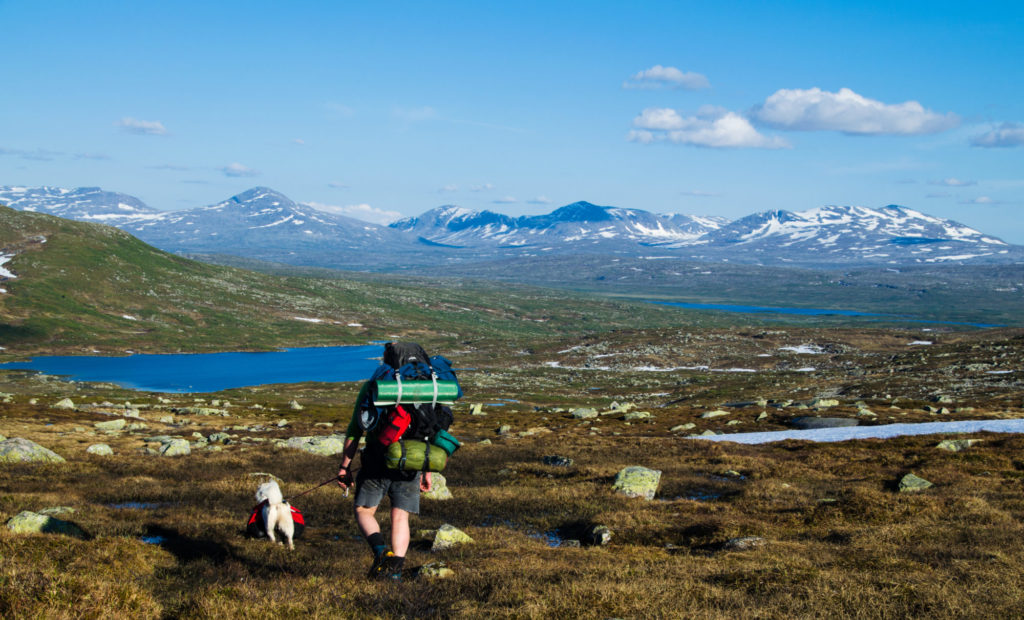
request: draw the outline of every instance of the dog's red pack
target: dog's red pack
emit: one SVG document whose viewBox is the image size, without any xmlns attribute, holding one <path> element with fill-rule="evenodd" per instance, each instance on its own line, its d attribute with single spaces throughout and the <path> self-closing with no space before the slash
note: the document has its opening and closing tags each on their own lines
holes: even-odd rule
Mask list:
<svg viewBox="0 0 1024 620">
<path fill-rule="evenodd" d="M 265 500 L 255 506 L 247 522 L 246 531 L 249 536 L 256 538 L 266 537 L 266 528 L 263 520 L 262 509 L 268 502 Z M 294 526 L 294 538 L 299 538 L 304 530 L 305 526 L 304 518 L 301 512 L 293 506 L 289 505 Z"/>
</svg>

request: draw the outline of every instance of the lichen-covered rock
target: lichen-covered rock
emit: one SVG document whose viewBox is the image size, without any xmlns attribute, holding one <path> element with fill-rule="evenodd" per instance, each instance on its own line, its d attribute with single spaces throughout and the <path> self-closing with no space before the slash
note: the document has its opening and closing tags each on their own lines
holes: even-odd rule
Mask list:
<svg viewBox="0 0 1024 620">
<path fill-rule="evenodd" d="M 472 538 L 462 531 L 449 524 L 443 524 L 436 532 L 431 550 L 434 552 L 442 551 L 458 545 L 471 543 L 475 542 Z"/>
<path fill-rule="evenodd" d="M 52 405 L 52 408 L 57 409 L 64 409 L 73 410 L 76 406 L 70 398 L 65 398 Z"/>
<path fill-rule="evenodd" d="M 816 399 L 812 402 L 812 406 L 819 408 L 826 408 L 835 407 L 840 405 L 839 401 L 835 399 L 820 398 Z"/>
<path fill-rule="evenodd" d="M 178 456 L 185 456 L 191 454 L 191 448 L 189 443 L 186 439 L 180 438 L 174 438 L 169 441 L 162 443 L 159 452 L 161 456 L 171 457 Z"/>
<path fill-rule="evenodd" d="M 568 467 L 572 466 L 574 462 L 572 458 L 556 455 L 547 455 L 542 457 L 542 461 L 544 465 L 560 467 Z"/>
<path fill-rule="evenodd" d="M 291 400 L 288 405 L 291 410 L 299 411 L 304 409 L 304 407 L 299 403 L 295 400 Z"/>
<path fill-rule="evenodd" d="M 687 423 L 685 424 L 681 424 L 674 426 L 670 428 L 670 432 L 679 432 L 696 428 L 696 424 L 692 423 Z"/>
<path fill-rule="evenodd" d="M 577 408 L 572 410 L 571 414 L 573 418 L 578 419 L 587 419 L 596 418 L 600 415 L 597 410 L 593 408 Z"/>
<path fill-rule="evenodd" d="M 108 431 L 119 431 L 125 429 L 127 422 L 124 418 L 119 418 L 117 419 L 94 423 L 94 427 L 99 430 Z"/>
<path fill-rule="evenodd" d="M 612 490 L 628 497 L 641 497 L 648 500 L 653 499 L 659 486 L 662 472 L 640 466 L 631 466 L 623 469 L 616 475 Z"/>
<path fill-rule="evenodd" d="M 231 438 L 229 434 L 224 432 L 211 433 L 208 438 L 205 439 L 212 444 L 228 444 L 231 442 Z"/>
<path fill-rule="evenodd" d="M 325 456 L 333 456 L 342 452 L 344 448 L 344 437 L 341 435 L 331 435 L 327 436 L 318 436 L 296 437 L 289 438 L 284 444 L 286 447 L 298 449 L 314 454 Z"/>
<path fill-rule="evenodd" d="M 107 444 L 101 443 L 99 444 L 94 444 L 89 446 L 86 451 L 87 453 L 96 455 L 105 456 L 109 456 L 114 454 L 112 448 Z"/>
<path fill-rule="evenodd" d="M 22 438 L 12 438 L 0 442 L 0 463 L 31 462 L 64 462 L 65 459 L 52 451 L 33 442 Z"/>
<path fill-rule="evenodd" d="M 424 578 L 446 578 L 454 575 L 454 571 L 446 566 L 443 562 L 430 562 L 420 567 L 417 573 L 418 576 Z"/>
<path fill-rule="evenodd" d="M 757 549 L 766 546 L 767 542 L 764 538 L 753 536 L 733 538 L 724 543 L 723 548 L 727 550 L 736 551 L 747 551 Z"/>
<path fill-rule="evenodd" d="M 649 412 L 643 411 L 636 411 L 634 412 L 630 412 L 625 414 L 623 418 L 626 421 L 634 421 L 650 419 L 653 417 Z"/>
<path fill-rule="evenodd" d="M 182 415 L 216 416 L 223 417 L 228 417 L 229 415 L 227 411 L 223 409 L 191 406 L 193 407 L 184 407 L 172 409 L 173 412 Z"/>
<path fill-rule="evenodd" d="M 89 538 L 84 531 L 74 523 L 55 518 L 48 515 L 28 511 L 24 511 L 8 520 L 7 527 L 16 534 L 31 534 L 36 533 L 61 534 L 83 539 Z"/>
<path fill-rule="evenodd" d="M 930 488 L 934 486 L 934 484 L 930 482 L 911 473 L 903 477 L 898 484 L 898 488 L 899 492 L 915 492 Z"/>
<path fill-rule="evenodd" d="M 482 410 L 482 403 L 476 403 L 471 405 L 470 410 L 470 415 L 477 416 L 482 416 L 487 414 Z"/>
<path fill-rule="evenodd" d="M 611 541 L 612 535 L 611 529 L 604 525 L 592 525 L 585 530 L 581 542 L 589 546 L 602 546 L 607 545 Z"/>
<path fill-rule="evenodd" d="M 955 440 L 944 440 L 939 442 L 936 446 L 936 448 L 954 452 L 959 452 L 967 449 L 974 445 L 983 441 L 979 439 L 957 439 Z"/>
<path fill-rule="evenodd" d="M 432 487 L 430 491 L 422 493 L 421 497 L 434 500 L 449 500 L 454 498 L 447 485 L 446 478 L 441 474 L 436 472 L 431 474 Z"/>
<path fill-rule="evenodd" d="M 727 415 L 731 415 L 731 412 L 719 409 L 703 413 L 700 418 L 704 419 L 708 419 Z"/>
</svg>

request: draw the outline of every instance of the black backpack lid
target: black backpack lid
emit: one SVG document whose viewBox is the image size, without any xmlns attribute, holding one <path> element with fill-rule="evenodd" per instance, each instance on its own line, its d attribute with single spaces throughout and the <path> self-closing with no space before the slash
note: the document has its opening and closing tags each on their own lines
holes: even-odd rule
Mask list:
<svg viewBox="0 0 1024 620">
<path fill-rule="evenodd" d="M 383 362 L 392 368 L 397 369 L 412 361 L 420 362 L 426 364 L 429 368 L 430 362 L 430 358 L 422 347 L 415 343 L 388 342 L 385 346 L 383 358 Z"/>
</svg>

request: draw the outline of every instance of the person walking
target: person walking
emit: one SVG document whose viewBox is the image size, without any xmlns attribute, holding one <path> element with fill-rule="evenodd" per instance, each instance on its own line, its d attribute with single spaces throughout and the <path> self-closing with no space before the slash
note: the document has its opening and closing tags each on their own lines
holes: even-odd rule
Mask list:
<svg viewBox="0 0 1024 620">
<path fill-rule="evenodd" d="M 419 513 L 420 493 L 430 491 L 432 487 L 431 473 L 388 469 L 385 464 L 386 448 L 378 439 L 379 424 L 366 434 L 365 446 L 361 453 L 359 472 L 353 477 L 352 465 L 364 432 L 359 420 L 370 392 L 370 380 L 361 387 L 351 419 L 347 428 L 342 460 L 338 473 L 338 483 L 343 489 L 355 488 L 354 509 L 355 519 L 373 554 L 373 560 L 368 576 L 372 579 L 386 579 L 401 580 L 402 570 L 410 540 L 410 515 Z M 389 550 L 376 516 L 376 510 L 386 496 L 390 499 L 391 526 Z M 396 367 L 402 364 L 392 362 Z"/>
</svg>

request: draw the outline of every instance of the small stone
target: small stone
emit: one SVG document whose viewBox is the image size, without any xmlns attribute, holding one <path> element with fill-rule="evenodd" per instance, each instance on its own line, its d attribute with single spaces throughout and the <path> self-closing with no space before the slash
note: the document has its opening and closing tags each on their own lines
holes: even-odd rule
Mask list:
<svg viewBox="0 0 1024 620">
<path fill-rule="evenodd" d="M 549 455 L 542 458 L 543 465 L 546 465 L 560 467 L 568 467 L 572 466 L 574 462 L 573 459 L 567 457 L 554 455 Z"/>
<path fill-rule="evenodd" d="M 500 435 L 505 435 L 511 432 L 511 426 L 509 425 L 502 425 L 497 429 L 497 433 Z"/>
<path fill-rule="evenodd" d="M 281 419 L 277 421 L 276 426 L 280 428 L 288 425 L 288 420 L 286 419 Z"/>
<path fill-rule="evenodd" d="M 159 450 L 160 455 L 168 457 L 183 456 L 189 455 L 191 452 L 190 444 L 187 440 L 180 438 L 175 438 L 162 444 Z"/>
<path fill-rule="evenodd" d="M 33 462 L 64 462 L 65 459 L 52 451 L 29 440 L 21 438 L 13 438 L 0 441 L 0 463 Z"/>
<path fill-rule="evenodd" d="M 174 417 L 172 416 L 162 416 L 159 420 L 160 423 L 169 424 L 173 424 L 174 422 Z"/>
<path fill-rule="evenodd" d="M 740 420 L 731 420 L 726 423 L 726 425 L 737 425 L 742 424 L 742 421 Z"/>
<path fill-rule="evenodd" d="M 65 398 L 52 405 L 52 408 L 56 409 L 60 409 L 71 410 L 75 409 L 75 405 L 70 398 Z"/>
<path fill-rule="evenodd" d="M 597 410 L 593 408 L 577 408 L 572 410 L 571 414 L 573 418 L 578 419 L 587 419 L 596 418 L 600 415 Z"/>
<path fill-rule="evenodd" d="M 342 453 L 344 449 L 344 436 L 338 435 L 328 435 L 330 436 L 308 437 L 290 437 L 284 445 L 290 448 L 296 448 L 314 454 L 325 456 L 331 456 Z"/>
<path fill-rule="evenodd" d="M 838 406 L 841 404 L 838 400 L 834 399 L 819 398 L 812 401 L 811 405 L 818 408 L 828 408 Z"/>
<path fill-rule="evenodd" d="M 443 524 L 437 531 L 430 551 L 436 552 L 446 550 L 458 545 L 472 543 L 475 541 L 464 532 L 449 524 Z"/>
<path fill-rule="evenodd" d="M 477 416 L 482 416 L 487 414 L 482 410 L 482 403 L 476 403 L 471 405 L 470 411 L 470 415 Z"/>
<path fill-rule="evenodd" d="M 623 419 L 629 422 L 640 420 L 652 419 L 652 415 L 648 412 L 644 411 L 638 411 L 626 413 Z"/>
<path fill-rule="evenodd" d="M 767 544 L 766 540 L 760 537 L 749 536 L 751 537 L 740 537 L 730 539 L 724 543 L 723 548 L 732 551 L 747 551 L 763 547 Z"/>
<path fill-rule="evenodd" d="M 295 400 L 291 400 L 288 404 L 289 408 L 292 410 L 299 411 L 304 409 L 304 407 Z"/>
<path fill-rule="evenodd" d="M 114 454 L 112 448 L 107 444 L 99 443 L 101 444 L 94 444 L 89 446 L 86 451 L 87 453 L 102 456 L 110 456 Z"/>
<path fill-rule="evenodd" d="M 478 445 L 492 445 L 493 442 L 489 439 L 484 439 L 480 441 L 479 440 Z"/>
<path fill-rule="evenodd" d="M 700 418 L 704 419 L 708 419 L 727 415 L 731 415 L 731 412 L 719 409 L 703 413 Z"/>
<path fill-rule="evenodd" d="M 209 443 L 214 444 L 228 444 L 231 442 L 231 438 L 229 434 L 224 432 L 217 432 L 209 435 L 206 439 Z"/>
<path fill-rule="evenodd" d="M 612 533 L 611 529 L 604 525 L 594 525 L 587 528 L 584 532 L 581 542 L 589 546 L 603 546 L 609 544 L 612 538 Z"/>
<path fill-rule="evenodd" d="M 109 431 L 119 431 L 125 429 L 127 422 L 124 418 L 118 418 L 118 419 L 107 421 L 94 423 L 94 427 L 100 430 Z"/>
<path fill-rule="evenodd" d="M 634 498 L 639 497 L 648 500 L 652 500 L 657 492 L 662 472 L 658 470 L 649 469 L 641 466 L 630 466 L 619 471 L 615 478 L 613 490 L 620 494 Z"/>
<path fill-rule="evenodd" d="M 763 411 L 757 416 L 756 421 L 760 422 L 768 418 L 769 417 L 766 411 Z"/>
<path fill-rule="evenodd" d="M 14 534 L 32 534 L 36 533 L 61 534 L 83 539 L 89 538 L 80 527 L 71 522 L 62 520 L 43 514 L 28 511 L 24 511 L 8 520 L 7 526 Z"/>
<path fill-rule="evenodd" d="M 434 500 L 449 500 L 454 498 L 447 485 L 446 478 L 441 474 L 436 472 L 431 474 L 432 487 L 430 491 L 424 492 L 420 496 L 424 498 Z"/>
<path fill-rule="evenodd" d="M 685 423 L 687 424 L 682 424 L 674 426 L 670 428 L 670 432 L 679 432 L 696 428 L 696 424 L 692 423 Z"/>
<path fill-rule="evenodd" d="M 934 486 L 934 484 L 930 482 L 911 473 L 904 476 L 900 481 L 898 485 L 899 492 L 915 492 L 930 488 Z"/>
<path fill-rule="evenodd" d="M 983 441 L 979 439 L 958 439 L 956 440 L 944 440 L 939 442 L 936 446 L 936 448 L 953 452 L 959 452 L 965 450 L 974 445 Z"/>
<path fill-rule="evenodd" d="M 417 572 L 418 577 L 431 579 L 438 578 L 447 578 L 454 575 L 454 571 L 446 566 L 443 562 L 432 562 L 421 566 Z"/>
</svg>

